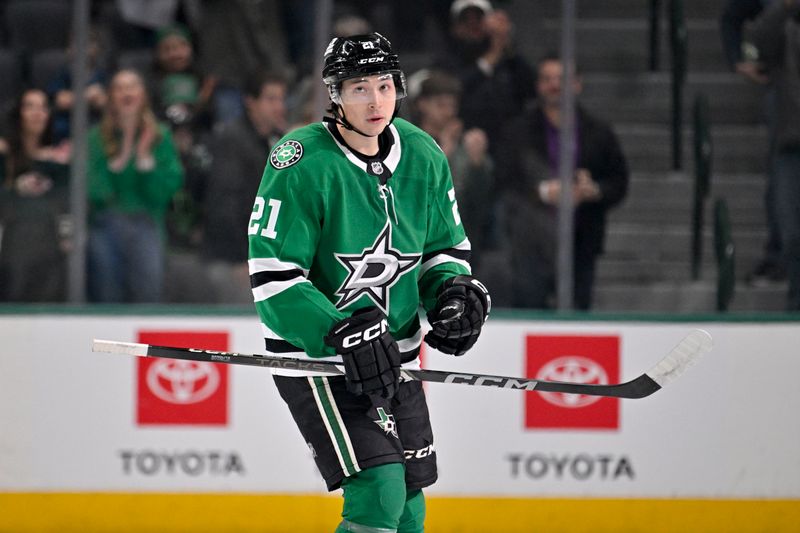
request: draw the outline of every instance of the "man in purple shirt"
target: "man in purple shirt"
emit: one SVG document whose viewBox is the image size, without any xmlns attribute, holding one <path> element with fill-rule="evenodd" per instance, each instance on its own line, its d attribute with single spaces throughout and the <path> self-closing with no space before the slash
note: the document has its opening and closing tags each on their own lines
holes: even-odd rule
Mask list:
<svg viewBox="0 0 800 533">
<path fill-rule="evenodd" d="M 502 136 L 503 155 L 498 157 L 498 175 L 508 207 L 509 238 L 511 247 L 512 305 L 516 307 L 537 308 L 552 308 L 555 288 L 555 257 L 557 246 L 557 212 L 562 183 L 558 175 L 562 64 L 557 55 L 547 55 L 537 63 L 537 107 L 507 125 Z M 629 173 L 627 164 L 616 136 L 608 124 L 590 114 L 577 104 L 575 120 L 575 171 L 573 191 L 575 208 L 574 293 L 574 308 L 587 311 L 591 306 L 596 258 L 602 253 L 607 211 L 622 201 L 627 191 Z M 581 78 L 576 75 L 573 90 L 577 96 L 581 91 Z"/>
</svg>

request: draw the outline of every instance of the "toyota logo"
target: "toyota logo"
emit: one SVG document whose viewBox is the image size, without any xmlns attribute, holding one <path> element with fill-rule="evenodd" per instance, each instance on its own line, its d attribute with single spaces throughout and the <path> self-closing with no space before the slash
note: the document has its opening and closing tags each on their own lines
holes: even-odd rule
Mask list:
<svg viewBox="0 0 800 533">
<path fill-rule="evenodd" d="M 159 360 L 150 366 L 147 372 L 146 381 L 149 388 L 156 396 L 165 402 L 182 405 L 196 403 L 204 400 L 211 396 L 218 388 L 220 381 L 219 372 L 212 363 L 177 360 Z"/>
<path fill-rule="evenodd" d="M 604 385 L 608 384 L 608 376 L 604 368 L 592 359 L 579 356 L 564 356 L 553 360 L 542 366 L 535 379 L 543 380 L 569 382 L 585 384 L 599 384 Z M 550 403 L 559 407 L 570 408 L 581 408 L 595 403 L 601 399 L 600 397 L 577 394 L 544 392 L 539 392 L 543 399 Z"/>
</svg>

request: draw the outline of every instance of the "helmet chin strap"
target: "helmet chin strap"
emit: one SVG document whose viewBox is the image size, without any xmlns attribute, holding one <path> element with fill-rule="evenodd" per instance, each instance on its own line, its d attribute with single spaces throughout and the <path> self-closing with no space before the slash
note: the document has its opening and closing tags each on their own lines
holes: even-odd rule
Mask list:
<svg viewBox="0 0 800 533">
<path fill-rule="evenodd" d="M 338 124 L 347 129 L 355 132 L 365 137 L 374 137 L 378 135 L 369 135 L 360 130 L 351 124 L 344 114 L 342 107 L 338 104 L 334 104 L 335 106 L 334 117 L 332 121 Z"/>
</svg>

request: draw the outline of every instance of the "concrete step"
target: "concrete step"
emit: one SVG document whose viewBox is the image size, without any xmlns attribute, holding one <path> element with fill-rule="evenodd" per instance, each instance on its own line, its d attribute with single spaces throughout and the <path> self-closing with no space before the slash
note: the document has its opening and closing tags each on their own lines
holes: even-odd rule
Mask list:
<svg viewBox="0 0 800 533">
<path fill-rule="evenodd" d="M 713 157 L 713 168 L 715 173 L 755 173 L 763 171 L 765 155 L 767 151 L 767 141 L 766 128 L 762 126 L 726 125 L 712 127 Z M 626 124 L 614 124 L 630 167 L 633 171 L 669 171 L 672 167 L 672 137 L 670 125 Z M 692 132 L 688 125 L 683 128 L 683 169 L 691 169 L 693 164 Z"/>
<path fill-rule="evenodd" d="M 636 1 L 628 0 L 578 0 L 576 4 L 578 17 L 582 19 L 589 18 L 611 18 L 648 20 L 650 16 L 650 2 L 643 0 Z M 684 13 L 687 18 L 700 18 L 717 19 L 722 9 L 722 0 L 689 0 L 684 3 Z M 549 18 L 556 18 L 560 16 L 562 8 L 562 0 L 539 0 L 531 3 L 536 5 L 538 15 Z M 663 1 L 659 13 L 663 20 L 668 20 L 667 3 Z"/>
<path fill-rule="evenodd" d="M 646 19 L 593 18 L 576 20 L 576 52 L 579 69 L 585 72 L 643 72 L 649 68 L 649 52 L 650 29 Z M 688 57 L 689 71 L 726 71 L 728 67 L 724 58 L 717 19 L 692 19 L 687 21 Z M 541 33 L 538 37 L 538 43 L 530 51 L 539 55 L 546 50 L 559 50 L 561 35 L 561 19 L 544 19 L 541 24 Z M 659 50 L 662 70 L 668 71 L 671 63 L 667 24 L 662 24 Z"/>
<path fill-rule="evenodd" d="M 710 190 L 707 199 L 708 205 L 717 198 L 725 198 L 729 206 L 763 207 L 763 199 L 767 185 L 765 173 L 730 173 L 716 172 L 712 170 L 710 181 Z M 695 173 L 691 170 L 682 172 L 659 172 L 633 171 L 630 176 L 629 191 L 626 201 L 630 201 L 638 195 L 668 198 L 676 197 L 680 198 L 693 197 L 695 185 Z"/>
<path fill-rule="evenodd" d="M 647 258 L 651 260 L 659 260 L 688 261 L 691 252 L 692 240 L 692 232 L 688 221 L 679 227 L 673 226 L 658 228 L 635 224 L 614 224 L 607 229 L 604 258 L 621 260 L 631 258 Z M 737 255 L 757 256 L 762 250 L 766 232 L 759 230 L 734 230 L 732 236 L 736 247 Z M 702 249 L 705 257 L 714 257 L 714 234 L 709 220 L 703 232 Z"/>
<path fill-rule="evenodd" d="M 628 257 L 620 259 L 608 256 L 601 257 L 597 264 L 596 278 L 598 282 L 618 284 L 622 283 L 644 285 L 667 281 L 676 282 L 687 282 L 691 280 L 691 266 L 686 252 L 686 259 L 673 259 L 640 257 L 636 258 Z M 711 280 L 714 276 L 714 269 L 712 263 L 702 264 L 701 278 Z"/>
<path fill-rule="evenodd" d="M 670 73 L 629 72 L 625 73 L 590 73 L 583 75 L 584 87 L 580 100 L 590 110 L 615 123 L 659 123 L 668 124 L 672 119 L 672 84 Z M 710 102 L 710 120 L 714 125 L 732 124 L 762 124 L 764 117 L 763 88 L 743 81 L 738 75 L 723 72 L 719 73 L 690 73 L 683 91 L 683 118 L 691 122 L 695 97 L 699 94 L 705 94 Z"/>
<path fill-rule="evenodd" d="M 628 194 L 623 204 L 617 208 L 621 210 L 654 210 L 653 215 L 663 214 L 665 222 L 673 221 L 676 216 L 693 212 L 695 182 L 689 178 L 680 180 L 665 178 L 646 179 L 634 176 L 630 182 Z M 759 213 L 764 209 L 763 204 L 764 182 L 763 178 L 752 181 L 734 180 L 712 177 L 712 191 L 704 202 L 704 208 L 709 217 L 715 200 L 720 197 L 725 200 L 732 215 L 752 215 L 752 211 Z"/>
<path fill-rule="evenodd" d="M 689 226 L 691 222 L 692 210 L 691 206 L 678 206 L 668 209 L 657 198 L 649 201 L 636 203 L 627 203 L 611 212 L 608 219 L 610 224 L 635 224 L 655 226 L 666 222 L 672 224 Z M 764 226 L 765 220 L 763 209 L 729 206 L 732 227 L 734 231 L 753 231 Z M 706 224 L 712 224 L 712 208 L 710 203 L 705 205 L 705 218 Z"/>
<path fill-rule="evenodd" d="M 610 224 L 620 223 L 657 224 L 665 222 L 673 225 L 690 226 L 693 214 L 693 209 L 691 205 L 669 204 L 658 198 L 652 198 L 647 200 L 631 201 L 611 212 L 609 219 Z M 763 225 L 764 219 L 763 208 L 755 206 L 744 206 L 735 204 L 735 199 L 728 199 L 728 206 L 734 231 L 745 230 L 753 230 Z M 712 224 L 712 203 L 706 202 L 704 206 L 704 218 L 707 224 Z"/>
<path fill-rule="evenodd" d="M 628 194 L 625 200 L 625 204 L 636 204 L 649 202 L 653 199 L 663 203 L 665 210 L 672 207 L 683 209 L 687 206 L 691 207 L 694 195 L 695 183 L 694 176 L 690 174 L 677 174 L 677 178 L 672 175 L 660 175 L 633 173 L 630 180 Z M 764 178 L 758 174 L 745 174 L 752 179 L 728 179 L 725 174 L 711 175 L 711 190 L 709 198 L 724 197 L 730 209 L 743 208 L 763 208 L 763 196 L 766 183 Z"/>
<path fill-rule="evenodd" d="M 645 248 L 638 250 L 609 251 L 599 258 L 597 266 L 597 279 L 619 283 L 632 283 L 647 284 L 665 281 L 690 281 L 692 277 L 690 239 L 688 235 L 681 248 Z M 747 242 L 734 236 L 735 254 L 735 276 L 737 280 L 744 281 L 753 267 L 762 256 L 761 250 L 763 242 L 755 237 L 748 238 Z M 712 234 L 705 233 L 699 277 L 707 280 L 716 278 L 717 267 Z M 740 240 L 748 245 L 750 249 L 738 247 Z"/>
</svg>

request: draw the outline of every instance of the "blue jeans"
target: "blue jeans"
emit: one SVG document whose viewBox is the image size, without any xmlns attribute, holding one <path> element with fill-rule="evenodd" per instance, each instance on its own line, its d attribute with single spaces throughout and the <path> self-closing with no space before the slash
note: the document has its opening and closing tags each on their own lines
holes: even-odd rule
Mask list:
<svg viewBox="0 0 800 533">
<path fill-rule="evenodd" d="M 162 234 L 156 222 L 148 215 L 107 212 L 95 217 L 90 227 L 87 258 L 88 274 L 87 283 L 90 301 L 106 303 L 130 303 L 157 302 L 161 300 L 164 275 L 165 252 Z"/>
<path fill-rule="evenodd" d="M 788 292 L 787 311 L 800 311 L 800 149 L 795 148 L 790 151 L 785 149 L 776 155 L 774 172 L 775 184 L 776 215 L 781 239 L 789 286 Z"/>
</svg>

